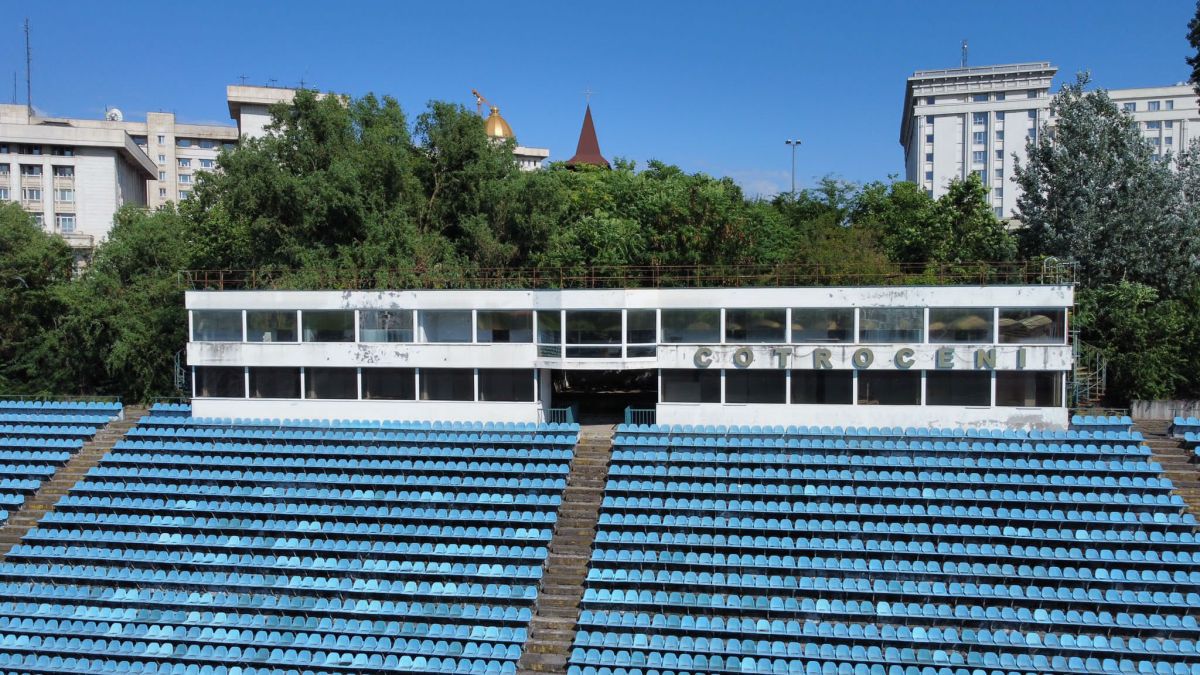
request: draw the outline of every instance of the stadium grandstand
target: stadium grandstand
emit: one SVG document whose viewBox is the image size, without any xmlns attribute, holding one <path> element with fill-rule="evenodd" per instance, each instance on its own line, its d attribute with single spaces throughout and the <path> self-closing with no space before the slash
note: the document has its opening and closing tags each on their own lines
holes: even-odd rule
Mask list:
<svg viewBox="0 0 1200 675">
<path fill-rule="evenodd" d="M 10 520 L 0 532 L 0 673 L 159 675 L 319 675 L 371 673 L 637 675 L 1005 675 L 1019 673 L 1200 675 L 1200 552 L 1194 511 L 1200 420 L 1182 417 L 1149 438 L 1128 416 L 1072 412 L 1076 359 L 1069 326 L 1074 287 L 1057 282 L 1001 285 L 364 291 L 198 290 L 187 293 L 189 400 L 137 408 L 97 402 L 0 401 L 2 495 Z"/>
</svg>

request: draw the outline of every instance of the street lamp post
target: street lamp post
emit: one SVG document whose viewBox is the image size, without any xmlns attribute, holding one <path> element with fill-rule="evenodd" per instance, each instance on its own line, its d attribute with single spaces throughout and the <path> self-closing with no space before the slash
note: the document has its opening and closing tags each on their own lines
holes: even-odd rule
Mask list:
<svg viewBox="0 0 1200 675">
<path fill-rule="evenodd" d="M 794 198 L 795 192 L 795 165 L 796 151 L 797 147 L 801 145 L 801 141 L 798 139 L 786 139 L 785 144 L 791 147 L 791 193 Z"/>
</svg>

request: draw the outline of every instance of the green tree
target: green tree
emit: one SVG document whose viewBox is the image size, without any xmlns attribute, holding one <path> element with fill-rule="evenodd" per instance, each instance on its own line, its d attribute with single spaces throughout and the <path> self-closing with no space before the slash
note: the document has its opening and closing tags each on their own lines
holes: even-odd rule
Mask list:
<svg viewBox="0 0 1200 675">
<path fill-rule="evenodd" d="M 1188 369 L 1190 346 L 1195 344 L 1197 321 L 1186 305 L 1177 300 L 1162 298 L 1157 290 L 1144 284 L 1121 281 L 1078 292 L 1074 321 L 1081 330 L 1084 341 L 1100 350 L 1107 362 L 1109 397 L 1115 402 L 1124 404 L 1133 399 L 1157 399 L 1170 398 L 1191 380 Z"/>
<path fill-rule="evenodd" d="M 1167 158 L 1158 158 L 1129 115 L 1120 111 L 1103 90 L 1085 91 L 1086 76 L 1081 75 L 1074 84 L 1065 85 L 1055 97 L 1050 110 L 1056 119 L 1052 135 L 1045 130 L 1027 145 L 1029 161 L 1016 167 L 1015 178 L 1023 193 L 1018 200 L 1019 219 L 1025 226 L 1021 233 L 1021 250 L 1027 257 L 1050 256 L 1074 259 L 1078 264 L 1080 282 L 1093 286 L 1126 280 L 1145 283 L 1160 289 L 1185 288 L 1193 273 L 1198 247 L 1196 221 L 1186 210 L 1179 176 L 1173 172 Z"/>
<path fill-rule="evenodd" d="M 60 369 L 80 392 L 120 395 L 124 401 L 143 401 L 155 396 L 177 395 L 174 389 L 174 355 L 187 344 L 187 321 L 180 270 L 187 268 L 189 223 L 169 208 L 153 213 L 127 207 L 118 213 L 108 241 L 98 248 L 88 269 L 64 294 L 69 310 L 56 327 L 53 338 L 64 361 Z"/>
<path fill-rule="evenodd" d="M 936 200 L 914 183 L 897 181 L 890 184 L 876 183 L 865 186 L 851 215 L 856 224 L 875 231 L 885 252 L 892 261 L 903 263 L 961 263 L 1007 261 L 1016 255 L 1016 243 L 993 212 L 987 197 L 988 190 L 977 175 L 972 174 L 965 180 L 953 180 L 944 195 Z"/>
<path fill-rule="evenodd" d="M 0 202 L 0 394 L 52 393 L 64 386 L 63 378 L 59 377 L 58 350 L 49 333 L 67 310 L 60 295 L 72 276 L 73 256 L 65 241 L 38 228 L 28 213 L 12 202 Z"/>
</svg>

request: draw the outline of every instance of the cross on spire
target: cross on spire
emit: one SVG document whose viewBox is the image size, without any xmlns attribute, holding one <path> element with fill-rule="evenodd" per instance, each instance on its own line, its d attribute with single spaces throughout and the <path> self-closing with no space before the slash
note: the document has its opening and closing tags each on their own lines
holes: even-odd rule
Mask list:
<svg viewBox="0 0 1200 675">
<path fill-rule="evenodd" d="M 585 97 L 585 101 L 590 104 L 590 98 L 595 92 L 591 90 L 589 85 L 584 91 Z"/>
</svg>

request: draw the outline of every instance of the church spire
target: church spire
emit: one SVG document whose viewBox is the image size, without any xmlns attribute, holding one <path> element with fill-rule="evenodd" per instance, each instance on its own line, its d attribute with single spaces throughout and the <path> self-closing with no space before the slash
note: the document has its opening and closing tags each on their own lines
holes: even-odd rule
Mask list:
<svg viewBox="0 0 1200 675">
<path fill-rule="evenodd" d="M 569 166 L 586 165 L 592 165 L 610 168 L 610 164 L 601 154 L 593 122 L 589 104 L 586 109 L 575 155 L 565 163 Z"/>
</svg>

